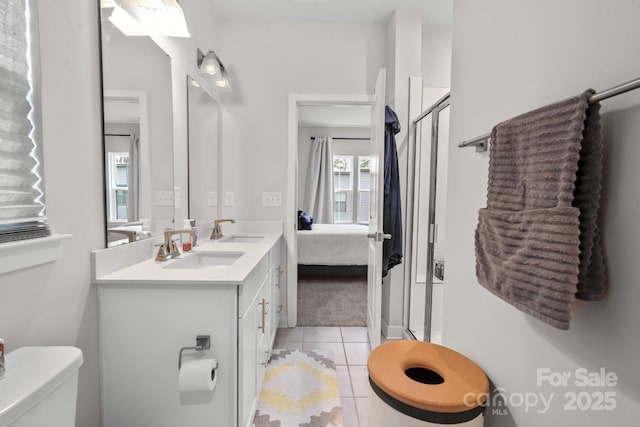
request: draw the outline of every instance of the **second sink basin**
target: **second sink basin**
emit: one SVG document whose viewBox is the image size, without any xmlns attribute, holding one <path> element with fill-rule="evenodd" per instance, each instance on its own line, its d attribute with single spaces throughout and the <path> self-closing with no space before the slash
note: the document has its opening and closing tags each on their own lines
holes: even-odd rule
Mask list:
<svg viewBox="0 0 640 427">
<path fill-rule="evenodd" d="M 265 236 L 249 235 L 232 235 L 227 237 L 223 237 L 219 242 L 238 243 L 259 243 Z"/>
<path fill-rule="evenodd" d="M 162 268 L 175 269 L 195 269 L 216 266 L 229 266 L 239 259 L 245 252 L 231 252 L 209 251 L 197 251 L 184 258 L 180 258 Z"/>
</svg>

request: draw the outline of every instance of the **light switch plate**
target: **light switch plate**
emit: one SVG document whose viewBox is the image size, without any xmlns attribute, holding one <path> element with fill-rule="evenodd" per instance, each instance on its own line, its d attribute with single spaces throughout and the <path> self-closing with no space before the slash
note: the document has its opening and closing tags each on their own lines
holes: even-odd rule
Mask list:
<svg viewBox="0 0 640 427">
<path fill-rule="evenodd" d="M 208 192 L 207 204 L 209 207 L 213 207 L 217 206 L 217 192 Z"/>
<path fill-rule="evenodd" d="M 159 206 L 173 206 L 174 204 L 174 195 L 173 191 L 156 191 L 156 205 Z"/>
<path fill-rule="evenodd" d="M 225 206 L 234 206 L 235 204 L 235 197 L 234 192 L 225 192 Z"/>
<path fill-rule="evenodd" d="M 280 192 L 263 192 L 262 202 L 262 206 L 267 207 L 277 207 L 282 206 L 282 193 Z"/>
</svg>

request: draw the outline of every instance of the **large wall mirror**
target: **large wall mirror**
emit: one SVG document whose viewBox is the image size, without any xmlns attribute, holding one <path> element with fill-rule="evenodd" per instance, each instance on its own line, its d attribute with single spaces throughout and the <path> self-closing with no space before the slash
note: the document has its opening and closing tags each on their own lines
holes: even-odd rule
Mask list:
<svg viewBox="0 0 640 427">
<path fill-rule="evenodd" d="M 171 58 L 147 36 L 127 36 L 111 23 L 110 17 L 117 8 L 101 8 L 102 64 L 104 112 L 104 151 L 107 239 L 107 248 L 161 234 L 165 228 L 173 227 L 174 213 L 173 156 L 173 114 Z"/>
<path fill-rule="evenodd" d="M 219 108 L 217 103 L 208 92 L 203 89 L 193 78 L 187 75 L 188 119 L 188 159 L 189 179 L 188 188 L 189 210 L 188 214 L 190 219 L 195 219 L 197 224 L 211 222 L 219 216 L 219 188 L 221 168 L 219 162 L 221 157 L 220 153 L 221 125 Z"/>
</svg>

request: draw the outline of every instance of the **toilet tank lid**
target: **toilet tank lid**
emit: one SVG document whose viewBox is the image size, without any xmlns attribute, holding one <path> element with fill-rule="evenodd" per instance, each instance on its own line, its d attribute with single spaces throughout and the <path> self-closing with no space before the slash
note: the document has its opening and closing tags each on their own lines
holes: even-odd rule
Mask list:
<svg viewBox="0 0 640 427">
<path fill-rule="evenodd" d="M 83 358 L 81 350 L 75 347 L 59 346 L 49 347 L 23 347 L 6 354 L 6 369 L 4 377 L 0 382 L 0 425 L 5 425 L 12 422 L 21 416 L 63 383 L 79 369 L 83 362 Z"/>
</svg>

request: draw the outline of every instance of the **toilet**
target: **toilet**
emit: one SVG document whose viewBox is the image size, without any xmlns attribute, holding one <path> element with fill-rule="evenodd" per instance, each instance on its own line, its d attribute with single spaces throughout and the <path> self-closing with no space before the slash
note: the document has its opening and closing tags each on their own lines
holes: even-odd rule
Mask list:
<svg viewBox="0 0 640 427">
<path fill-rule="evenodd" d="M 4 377 L 0 382 L 0 427 L 71 427 L 75 426 L 78 371 L 83 362 L 83 357 L 80 349 L 73 347 L 24 347 L 7 354 L 5 363 L 6 369 Z"/>
<path fill-rule="evenodd" d="M 489 381 L 484 373 L 473 361 L 449 348 L 428 342 L 403 340 L 388 342 L 379 346 L 372 351 L 368 360 L 369 384 L 369 427 L 385 427 L 392 426 L 413 427 L 438 426 L 446 424 L 470 427 L 481 427 L 484 423 L 484 409 L 489 390 Z"/>
</svg>

